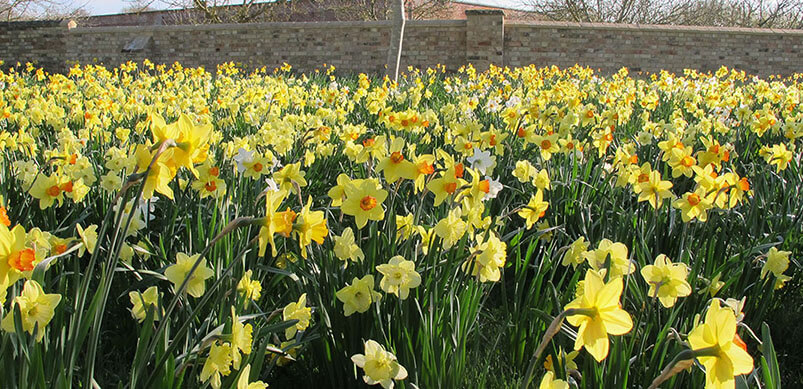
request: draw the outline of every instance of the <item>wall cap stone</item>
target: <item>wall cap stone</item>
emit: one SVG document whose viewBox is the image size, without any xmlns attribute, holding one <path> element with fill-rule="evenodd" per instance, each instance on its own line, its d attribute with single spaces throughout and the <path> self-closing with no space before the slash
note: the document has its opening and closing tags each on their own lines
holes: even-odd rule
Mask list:
<svg viewBox="0 0 803 389">
<path fill-rule="evenodd" d="M 669 32 L 674 31 L 688 33 L 732 33 L 766 35 L 803 35 L 803 30 L 732 27 L 693 26 L 675 25 L 630 24 L 604 23 L 550 22 L 552 21 L 535 21 L 533 22 L 505 22 L 505 28 L 574 28 L 592 30 L 598 30 L 659 31 Z"/>
<path fill-rule="evenodd" d="M 465 11 L 466 16 L 473 15 L 499 15 L 503 16 L 505 15 L 503 10 L 481 9 L 470 9 Z"/>
</svg>

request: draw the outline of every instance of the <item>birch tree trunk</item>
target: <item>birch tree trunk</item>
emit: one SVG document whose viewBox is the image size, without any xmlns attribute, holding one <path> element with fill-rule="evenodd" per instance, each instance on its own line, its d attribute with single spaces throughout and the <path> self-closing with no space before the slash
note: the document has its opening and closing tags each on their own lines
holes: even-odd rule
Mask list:
<svg viewBox="0 0 803 389">
<path fill-rule="evenodd" d="M 393 81 L 397 81 L 399 70 L 403 39 L 406 17 L 404 7 L 404 0 L 393 0 L 391 12 L 392 18 L 392 25 L 390 45 L 388 52 L 387 66 L 386 73 Z"/>
</svg>

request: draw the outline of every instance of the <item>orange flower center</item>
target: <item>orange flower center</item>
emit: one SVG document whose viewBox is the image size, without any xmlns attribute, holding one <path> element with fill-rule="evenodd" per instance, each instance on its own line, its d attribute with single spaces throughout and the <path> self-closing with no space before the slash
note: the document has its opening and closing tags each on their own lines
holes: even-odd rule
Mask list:
<svg viewBox="0 0 803 389">
<path fill-rule="evenodd" d="M 550 141 L 545 139 L 541 143 L 541 148 L 545 150 L 546 150 L 550 149 L 552 145 Z"/>
<path fill-rule="evenodd" d="M 699 204 L 701 200 L 699 196 L 695 193 L 691 193 L 687 198 L 688 203 L 692 206 L 695 206 Z"/>
<path fill-rule="evenodd" d="M 495 146 L 497 143 L 496 139 L 496 135 L 495 134 L 491 134 L 489 139 L 489 143 L 491 146 Z"/>
<path fill-rule="evenodd" d="M 409 121 L 407 119 L 403 119 L 401 120 L 401 124 L 403 127 L 407 127 L 409 125 Z"/>
<path fill-rule="evenodd" d="M 52 186 L 46 190 L 46 193 L 51 197 L 57 197 L 61 192 L 61 190 L 58 185 L 54 185 Z"/>
<path fill-rule="evenodd" d="M 8 227 L 11 225 L 10 219 L 8 217 L 7 213 L 7 209 L 4 207 L 0 206 L 0 223 L 1 223 Z"/>
<path fill-rule="evenodd" d="M 69 182 L 63 184 L 59 186 L 59 189 L 63 191 L 68 193 L 72 193 L 73 189 L 73 184 L 70 180 Z"/>
<path fill-rule="evenodd" d="M 523 127 L 519 127 L 517 131 L 517 136 L 520 138 L 524 138 L 526 135 L 526 133 Z"/>
<path fill-rule="evenodd" d="M 28 271 L 33 270 L 33 262 L 35 258 L 35 254 L 33 249 L 28 248 L 21 251 L 15 252 L 11 254 L 8 258 L 8 265 L 20 271 Z"/>
<path fill-rule="evenodd" d="M 364 210 L 364 211 L 368 211 L 376 207 L 377 205 L 377 199 L 371 196 L 364 196 L 360 201 L 360 208 Z"/>
<path fill-rule="evenodd" d="M 375 141 L 373 138 L 368 138 L 363 141 L 363 146 L 366 147 L 370 147 L 374 145 Z"/>
<path fill-rule="evenodd" d="M 59 255 L 63 253 L 67 250 L 67 245 L 65 244 L 59 244 L 54 247 L 53 250 L 56 254 L 57 255 Z"/>
<path fill-rule="evenodd" d="M 694 158 L 690 156 L 687 156 L 682 159 L 681 163 L 684 167 L 688 168 L 694 165 L 696 161 L 695 160 Z"/>
<path fill-rule="evenodd" d="M 473 148 L 473 146 L 472 142 L 466 142 L 464 145 L 464 149 L 467 150 L 469 150 Z"/>
<path fill-rule="evenodd" d="M 216 183 L 213 181 L 209 181 L 211 182 L 207 182 L 204 187 L 208 192 L 212 192 L 216 190 L 217 188 Z"/>
<path fill-rule="evenodd" d="M 391 154 L 390 159 L 394 164 L 397 164 L 403 161 L 404 160 L 404 156 L 401 153 L 401 152 L 396 151 Z"/>
<path fill-rule="evenodd" d="M 586 112 L 586 117 L 589 118 L 589 119 L 594 117 L 594 112 L 590 110 Z"/>
<path fill-rule="evenodd" d="M 217 167 L 213 167 L 209 169 L 209 173 L 211 176 L 218 177 L 220 172 L 219 168 Z"/>
<path fill-rule="evenodd" d="M 631 164 L 637 164 L 638 162 L 638 156 L 636 155 L 632 155 L 629 160 Z"/>
<path fill-rule="evenodd" d="M 746 191 L 750 190 L 750 185 L 748 180 L 744 177 L 742 177 L 738 183 L 739 187 L 742 191 Z"/>
<path fill-rule="evenodd" d="M 613 137 L 611 133 L 609 133 L 605 135 L 605 140 L 610 142 L 611 141 L 613 140 Z"/>
<path fill-rule="evenodd" d="M 263 169 L 263 165 L 260 163 L 258 162 L 253 165 L 253 170 L 257 172 L 261 172 Z"/>
<path fill-rule="evenodd" d="M 462 178 L 464 174 L 464 165 L 461 163 L 459 163 L 455 165 L 455 177 L 458 178 Z"/>
<path fill-rule="evenodd" d="M 729 151 L 725 150 L 722 159 L 724 162 L 728 162 L 729 160 L 729 155 L 730 157 Z"/>
<path fill-rule="evenodd" d="M 451 182 L 444 185 L 444 189 L 447 193 L 452 194 L 456 191 L 457 187 L 457 183 L 455 182 Z"/>
<path fill-rule="evenodd" d="M 68 161 L 70 165 L 75 165 L 77 161 L 77 154 L 72 154 L 70 157 L 69 161 Z"/>
<path fill-rule="evenodd" d="M 489 193 L 490 191 L 490 182 L 487 180 L 481 180 L 479 184 L 479 190 L 485 193 Z"/>
<path fill-rule="evenodd" d="M 418 164 L 418 171 L 420 174 L 424 174 L 428 175 L 434 173 L 434 169 L 433 165 L 430 164 L 425 161 Z"/>
<path fill-rule="evenodd" d="M 649 180 L 649 175 L 645 173 L 643 173 L 639 175 L 637 179 L 638 183 L 642 183 L 650 181 Z"/>
<path fill-rule="evenodd" d="M 574 148 L 574 144 L 573 142 L 569 142 L 566 144 L 566 148 L 570 150 L 572 150 Z"/>
</svg>

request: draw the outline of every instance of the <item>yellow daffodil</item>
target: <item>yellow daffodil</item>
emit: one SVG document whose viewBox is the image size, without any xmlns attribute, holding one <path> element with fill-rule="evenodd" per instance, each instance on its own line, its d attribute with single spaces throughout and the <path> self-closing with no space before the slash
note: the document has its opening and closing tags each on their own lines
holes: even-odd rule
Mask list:
<svg viewBox="0 0 803 389">
<path fill-rule="evenodd" d="M 232 364 L 235 369 L 239 369 L 242 357 L 239 352 L 248 355 L 251 353 L 252 347 L 252 335 L 253 329 L 251 324 L 243 324 L 237 315 L 233 306 L 231 308 L 232 326 L 230 340 L 231 356 Z"/>
<path fill-rule="evenodd" d="M 346 199 L 343 202 L 341 209 L 344 214 L 354 216 L 358 228 L 361 229 L 366 225 L 368 220 L 383 220 L 384 216 L 384 211 L 382 204 L 388 195 L 388 192 L 382 189 L 378 189 L 375 183 L 369 180 L 355 180 L 346 185 L 345 190 Z"/>
<path fill-rule="evenodd" d="M 247 270 L 243 275 L 237 285 L 237 289 L 240 294 L 242 294 L 244 298 L 248 300 L 256 301 L 260 300 L 262 288 L 261 283 L 257 280 L 252 280 L 252 270 Z"/>
<path fill-rule="evenodd" d="M 378 303 L 382 295 L 374 290 L 374 277 L 371 275 L 366 275 L 361 279 L 354 277 L 351 284 L 344 287 L 336 292 L 336 298 L 340 301 L 344 303 L 344 315 L 349 316 L 355 312 L 362 313 L 366 312 L 374 302 Z"/>
<path fill-rule="evenodd" d="M 749 374 L 753 369 L 753 358 L 741 347 L 743 343 L 736 332 L 736 319 L 733 311 L 726 307 L 721 307 L 718 299 L 714 299 L 709 307 L 705 317 L 705 321 L 697 326 L 689 333 L 688 342 L 693 351 L 704 353 L 696 358 L 706 369 L 706 389 L 731 389 L 735 387 L 734 375 Z"/>
<path fill-rule="evenodd" d="M 379 384 L 385 389 L 392 389 L 394 386 L 394 380 L 404 380 L 407 376 L 407 370 L 397 362 L 395 355 L 387 351 L 378 342 L 371 340 L 365 342 L 363 354 L 355 354 L 350 358 L 356 366 L 362 368 L 365 373 L 363 379 L 367 385 L 373 385 Z"/>
<path fill-rule="evenodd" d="M 623 243 L 613 242 L 607 239 L 604 239 L 598 243 L 597 249 L 589 251 L 585 254 L 585 258 L 589 261 L 590 266 L 595 270 L 609 269 L 611 278 L 632 274 L 635 270 L 635 266 L 628 258 L 628 249 Z"/>
<path fill-rule="evenodd" d="M 440 220 L 433 229 L 435 234 L 443 240 L 443 245 L 444 249 L 449 249 L 460 240 L 465 233 L 467 226 L 465 222 L 461 219 L 462 213 L 461 208 L 457 207 L 449 212 L 448 216 Z"/>
<path fill-rule="evenodd" d="M 250 382 L 250 374 L 251 366 L 252 365 L 248 364 L 241 370 L 239 378 L 237 382 L 237 389 L 265 389 L 269 386 L 261 381 Z"/>
<path fill-rule="evenodd" d="M 539 188 L 536 193 L 530 200 L 517 214 L 524 219 L 527 229 L 530 229 L 540 218 L 544 216 L 549 205 L 549 202 L 543 200 L 543 191 Z"/>
<path fill-rule="evenodd" d="M 298 235 L 298 239 L 302 257 L 307 258 L 307 247 L 314 241 L 319 244 L 323 243 L 324 239 L 328 234 L 327 222 L 322 211 L 311 211 L 312 199 L 310 196 L 306 204 L 298 215 L 293 229 Z"/>
<path fill-rule="evenodd" d="M 143 291 L 145 292 L 133 291 L 129 292 L 129 299 L 132 305 L 130 310 L 133 317 L 140 323 L 144 321 L 146 317 L 147 310 L 151 309 L 151 306 L 155 310 L 158 305 L 158 302 L 160 298 L 160 294 L 156 286 L 152 286 Z M 154 311 L 154 321 L 158 321 L 160 316 Z M 162 308 L 162 314 L 165 312 Z"/>
<path fill-rule="evenodd" d="M 418 287 L 421 282 L 421 278 L 415 269 L 415 263 L 404 259 L 404 257 L 398 255 L 391 258 L 388 263 L 376 266 L 376 270 L 384 276 L 380 281 L 380 288 L 387 293 L 394 294 L 402 300 L 407 299 L 410 289 Z"/>
<path fill-rule="evenodd" d="M 19 319 L 22 324 L 22 330 L 32 334 L 37 327 L 36 342 L 42 341 L 45 332 L 45 328 L 52 319 L 54 315 L 56 307 L 63 297 L 59 294 L 46 294 L 39 283 L 33 280 L 29 280 L 25 282 L 21 295 L 14 298 L 8 314 L 2 320 L 2 329 L 7 332 L 15 332 L 15 306 L 19 307 L 20 315 Z"/>
<path fill-rule="evenodd" d="M 568 248 L 564 255 L 561 263 L 563 266 L 567 266 L 572 265 L 572 267 L 576 269 L 578 265 L 582 264 L 585 260 L 586 253 L 589 246 L 589 242 L 586 242 L 584 237 L 580 237 L 571 244 Z"/>
<path fill-rule="evenodd" d="M 688 269 L 684 263 L 672 263 L 670 259 L 663 254 L 659 254 L 653 265 L 648 265 L 642 268 L 641 274 L 649 286 L 648 296 L 657 297 L 663 306 L 667 308 L 673 307 L 678 297 L 685 297 L 691 294 L 691 287 L 686 280 L 688 273 Z"/>
<path fill-rule="evenodd" d="M 539 389 L 569 389 L 570 387 L 566 381 L 558 379 L 555 379 L 553 371 L 547 371 L 547 372 L 542 379 L 539 385 Z"/>
<path fill-rule="evenodd" d="M 598 273 L 592 270 L 588 270 L 583 281 L 582 295 L 566 305 L 564 309 L 575 309 L 583 312 L 567 316 L 567 321 L 572 325 L 578 327 L 578 331 L 574 349 L 578 350 L 584 348 L 599 362 L 607 357 L 609 349 L 608 334 L 615 335 L 622 335 L 628 333 L 633 325 L 630 315 L 620 307 L 619 301 L 623 286 L 622 278 L 616 277 L 606 284 Z"/>
<path fill-rule="evenodd" d="M 772 273 L 776 278 L 775 288 L 779 289 L 783 286 L 785 282 L 792 278 L 783 274 L 788 269 L 790 260 L 788 259 L 792 252 L 786 251 L 780 251 L 775 247 L 771 247 L 766 255 L 766 259 L 761 271 L 761 278 L 764 279 L 768 273 Z"/>
<path fill-rule="evenodd" d="M 501 270 L 504 266 L 506 261 L 506 243 L 501 241 L 494 233 L 490 233 L 487 239 L 483 239 L 482 235 L 477 235 L 476 239 L 477 245 L 471 249 L 472 254 L 466 262 L 462 266 L 463 270 L 468 272 L 472 275 L 478 277 L 480 282 L 497 282 L 501 277 Z"/>
<path fill-rule="evenodd" d="M 182 284 L 201 254 L 196 254 L 192 256 L 180 252 L 177 253 L 176 264 L 169 266 L 165 271 L 165 277 L 173 284 L 176 291 Z M 205 281 L 213 276 L 214 272 L 206 265 L 206 261 L 202 260 L 187 282 L 186 291 L 189 295 L 197 298 L 202 296 L 205 290 Z"/>
<path fill-rule="evenodd" d="M 230 375 L 232 362 L 231 357 L 231 345 L 228 343 L 222 343 L 215 341 L 210 350 L 202 369 L 200 376 L 200 382 L 209 382 L 213 389 L 219 389 L 221 386 L 221 375 L 226 376 Z"/>
<path fill-rule="evenodd" d="M 299 320 L 296 324 L 285 329 L 285 337 L 289 340 L 295 337 L 297 331 L 304 331 L 309 326 L 311 317 L 311 308 L 306 307 L 306 292 L 299 297 L 298 302 L 292 302 L 283 308 L 283 320 L 287 321 L 290 320 Z"/>
</svg>

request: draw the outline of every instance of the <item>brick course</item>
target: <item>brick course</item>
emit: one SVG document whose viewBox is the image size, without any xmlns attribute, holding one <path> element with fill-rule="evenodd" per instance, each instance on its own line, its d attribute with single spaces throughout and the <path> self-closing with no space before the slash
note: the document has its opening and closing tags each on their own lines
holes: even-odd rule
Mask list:
<svg viewBox="0 0 803 389">
<path fill-rule="evenodd" d="M 412 66 L 421 68 L 444 64 L 449 71 L 471 62 L 483 70 L 489 65 L 524 66 L 529 65 L 566 67 L 579 64 L 610 73 L 626 65 L 633 72 L 667 70 L 678 73 L 685 68 L 709 71 L 724 65 L 762 76 L 803 72 L 803 30 L 793 30 L 565 23 L 558 22 L 506 23 L 500 11 L 467 11 L 467 20 L 407 21 L 402 57 L 402 69 Z M 203 66 L 210 70 L 220 63 L 232 61 L 251 67 L 262 66 L 277 67 L 286 62 L 303 71 L 315 69 L 326 63 L 345 73 L 366 72 L 383 74 L 390 37 L 391 22 L 345 22 L 138 26 L 73 28 L 59 21 L 0 23 L 0 58 L 9 63 L 31 61 L 51 71 L 65 71 L 69 62 L 90 63 L 97 62 L 114 67 L 129 60 L 140 61 L 147 58 L 157 63 L 179 62 L 185 66 Z M 136 39 L 141 43 L 135 51 L 123 50 Z"/>
</svg>

